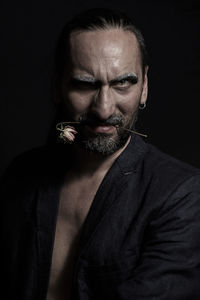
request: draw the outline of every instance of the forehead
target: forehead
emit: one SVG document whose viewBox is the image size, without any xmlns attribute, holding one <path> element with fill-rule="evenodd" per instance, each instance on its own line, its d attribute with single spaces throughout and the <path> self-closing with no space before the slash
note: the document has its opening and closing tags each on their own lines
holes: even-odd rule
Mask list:
<svg viewBox="0 0 200 300">
<path fill-rule="evenodd" d="M 141 72 L 141 60 L 138 42 L 134 34 L 131 32 L 120 29 L 108 29 L 104 30 L 100 30 L 76 32 L 71 34 L 69 44 L 70 51 L 69 55 L 71 68 L 73 72 L 86 73 L 99 78 L 102 75 L 113 76 L 117 76 L 124 72 Z"/>
</svg>

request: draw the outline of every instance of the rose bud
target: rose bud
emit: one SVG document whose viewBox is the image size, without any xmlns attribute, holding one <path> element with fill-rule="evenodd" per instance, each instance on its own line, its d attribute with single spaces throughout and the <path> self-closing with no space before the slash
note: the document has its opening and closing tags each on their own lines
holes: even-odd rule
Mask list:
<svg viewBox="0 0 200 300">
<path fill-rule="evenodd" d="M 69 125 L 65 126 L 61 133 L 60 132 L 60 137 L 66 142 L 72 143 L 75 139 L 75 134 L 77 134 L 77 131 L 73 128 L 75 127 L 67 126 Z"/>
</svg>

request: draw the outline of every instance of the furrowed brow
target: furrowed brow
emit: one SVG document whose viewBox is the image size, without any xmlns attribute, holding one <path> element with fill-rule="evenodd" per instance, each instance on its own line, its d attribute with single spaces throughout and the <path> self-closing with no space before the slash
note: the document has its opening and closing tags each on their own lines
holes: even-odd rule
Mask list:
<svg viewBox="0 0 200 300">
<path fill-rule="evenodd" d="M 123 80 L 136 81 L 137 83 L 138 78 L 137 74 L 132 72 L 133 73 L 130 73 L 124 74 L 115 78 L 110 81 L 111 85 L 113 83 L 115 83 L 119 82 Z"/>
</svg>

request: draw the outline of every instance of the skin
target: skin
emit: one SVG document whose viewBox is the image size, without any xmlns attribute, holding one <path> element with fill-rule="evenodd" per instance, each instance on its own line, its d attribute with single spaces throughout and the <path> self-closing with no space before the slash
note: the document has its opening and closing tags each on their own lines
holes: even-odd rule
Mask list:
<svg viewBox="0 0 200 300">
<path fill-rule="evenodd" d="M 91 116 L 97 118 L 98 122 L 95 126 L 84 126 L 83 135 L 87 138 L 92 138 L 97 134 L 107 134 L 109 139 L 116 140 L 118 133 L 114 126 L 109 126 L 104 123 L 112 116 L 121 116 L 123 119 L 123 126 L 134 123 L 139 104 L 142 104 L 146 102 L 148 86 L 147 75 L 147 67 L 143 76 L 142 72 L 140 52 L 136 38 L 133 33 L 119 29 L 109 29 L 105 30 L 78 32 L 72 33 L 70 39 L 70 60 L 65 70 L 64 75 L 59 92 L 59 97 L 65 104 L 70 120 L 79 121 L 82 116 Z"/>
</svg>

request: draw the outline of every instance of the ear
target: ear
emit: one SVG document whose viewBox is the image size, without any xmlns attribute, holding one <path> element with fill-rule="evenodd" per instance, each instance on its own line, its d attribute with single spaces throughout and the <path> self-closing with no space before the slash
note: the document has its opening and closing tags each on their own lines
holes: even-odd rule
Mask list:
<svg viewBox="0 0 200 300">
<path fill-rule="evenodd" d="M 148 77 L 147 75 L 149 67 L 147 66 L 146 65 L 144 72 L 143 87 L 141 97 L 140 104 L 145 104 L 147 100 L 148 90 Z"/>
<path fill-rule="evenodd" d="M 52 76 L 51 84 L 52 88 L 52 92 L 53 98 L 54 103 L 57 104 L 61 102 L 61 83 L 59 78 L 57 74 L 54 72 Z"/>
</svg>

